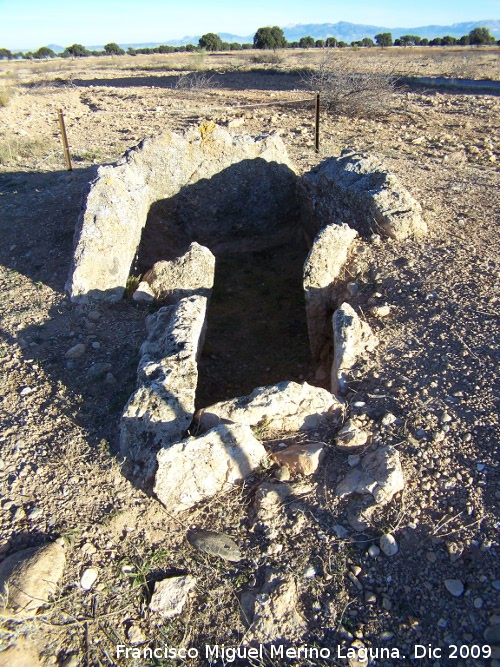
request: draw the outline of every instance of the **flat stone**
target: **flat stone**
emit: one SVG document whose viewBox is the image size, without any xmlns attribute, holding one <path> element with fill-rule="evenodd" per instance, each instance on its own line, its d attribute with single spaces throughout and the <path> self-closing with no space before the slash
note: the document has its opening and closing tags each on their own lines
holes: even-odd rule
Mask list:
<svg viewBox="0 0 500 667">
<path fill-rule="evenodd" d="M 455 579 L 444 579 L 444 585 L 451 595 L 455 597 L 459 597 L 463 594 L 464 590 L 464 585 L 461 580 Z"/>
<path fill-rule="evenodd" d="M 195 548 L 199 550 L 222 558 L 227 561 L 238 562 L 242 559 L 242 554 L 236 543 L 227 535 L 213 531 L 197 529 L 188 532 L 187 538 L 190 544 Z"/>
<path fill-rule="evenodd" d="M 270 458 L 280 465 L 288 468 L 291 474 L 313 475 L 318 468 L 325 453 L 323 444 L 317 443 L 309 443 L 307 444 L 296 444 L 277 452 L 273 453 Z"/>
<path fill-rule="evenodd" d="M 348 224 L 363 235 L 369 235 L 374 232 L 400 240 L 415 236 L 421 236 L 427 232 L 427 226 L 422 217 L 421 206 L 402 185 L 398 179 L 382 162 L 372 155 L 359 154 L 347 149 L 337 158 L 327 158 L 300 179 L 299 188 L 303 216 L 307 224 L 306 229 L 317 230 L 327 225 L 341 221 Z"/>
<path fill-rule="evenodd" d="M 180 614 L 186 602 L 190 591 L 195 587 L 197 581 L 191 574 L 186 576 L 172 577 L 155 583 L 153 594 L 149 606 L 150 610 L 157 613 L 162 617 L 168 619 Z"/>
<path fill-rule="evenodd" d="M 158 467 L 155 479 L 154 490 L 159 500 L 173 513 L 178 513 L 229 488 L 244 479 L 256 469 L 265 458 L 267 454 L 261 443 L 254 437 L 250 427 L 239 424 L 222 424 L 198 438 L 190 438 L 160 450 L 157 457 Z"/>
<path fill-rule="evenodd" d="M 195 416 L 198 423 L 204 431 L 218 424 L 231 422 L 287 432 L 316 430 L 320 425 L 327 424 L 341 413 L 342 403 L 327 390 L 304 383 L 300 384 L 290 381 L 266 387 L 258 387 L 249 395 L 218 403 L 198 411 Z"/>
<path fill-rule="evenodd" d="M 361 459 L 361 468 L 354 468 L 336 487 L 336 496 L 343 497 L 352 493 L 365 494 L 371 494 L 378 504 L 387 504 L 392 499 L 393 495 L 404 489 L 404 479 L 398 451 L 391 447 L 383 447 L 367 454 Z"/>
<path fill-rule="evenodd" d="M 81 578 L 80 583 L 81 588 L 85 590 L 90 590 L 98 579 L 99 573 L 97 569 L 93 568 L 88 568 L 83 571 Z"/>
<path fill-rule="evenodd" d="M 38 547 L 29 548 L 12 554 L 0 563 L 0 595 L 2 595 L 2 613 L 20 615 L 33 615 L 50 597 L 57 590 L 57 585 L 63 574 L 66 559 L 64 547 L 55 542 Z"/>
</svg>

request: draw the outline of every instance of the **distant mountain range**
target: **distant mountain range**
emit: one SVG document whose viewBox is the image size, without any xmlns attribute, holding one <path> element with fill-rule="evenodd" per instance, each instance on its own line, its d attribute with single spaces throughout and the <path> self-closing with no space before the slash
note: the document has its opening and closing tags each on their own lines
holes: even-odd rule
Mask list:
<svg viewBox="0 0 500 667">
<path fill-rule="evenodd" d="M 437 25 L 432 25 L 413 27 L 398 27 L 394 28 L 345 22 L 316 24 L 299 24 L 283 27 L 286 39 L 290 42 L 299 41 L 301 37 L 310 36 L 315 39 L 325 39 L 330 36 L 348 43 L 368 37 L 373 39 L 376 34 L 389 31 L 394 39 L 406 34 L 418 35 L 422 38 L 431 39 L 448 35 L 458 38 L 468 33 L 476 27 L 486 27 L 496 39 L 500 39 L 500 20 L 483 20 L 457 23 L 443 26 Z M 180 39 L 167 39 L 162 42 L 134 43 L 123 43 L 119 45 L 123 48 L 153 48 L 162 44 L 177 46 L 192 44 L 197 45 L 201 35 L 187 36 Z M 253 43 L 253 34 L 245 36 L 236 35 L 229 33 L 218 33 L 222 40 L 226 42 Z M 52 44 L 47 46 L 57 53 L 62 52 L 64 47 Z M 88 50 L 103 50 L 103 45 L 87 46 Z"/>
</svg>

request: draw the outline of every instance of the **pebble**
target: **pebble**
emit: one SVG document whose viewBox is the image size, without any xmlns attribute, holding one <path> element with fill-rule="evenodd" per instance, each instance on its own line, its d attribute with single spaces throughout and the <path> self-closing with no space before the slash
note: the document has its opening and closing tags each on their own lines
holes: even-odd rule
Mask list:
<svg viewBox="0 0 500 667">
<path fill-rule="evenodd" d="M 380 549 L 374 544 L 370 546 L 368 550 L 368 554 L 373 558 L 375 558 L 380 555 Z"/>
<path fill-rule="evenodd" d="M 500 645 L 500 625 L 495 625 L 487 628 L 484 633 L 484 637 L 487 643 L 491 645 Z"/>
<path fill-rule="evenodd" d="M 365 594 L 365 603 L 368 604 L 376 604 L 377 600 L 376 596 L 373 592 L 369 591 L 368 590 Z"/>
<path fill-rule="evenodd" d="M 390 534 L 386 534 L 381 537 L 379 541 L 380 548 L 385 555 L 390 556 L 397 554 L 398 550 L 398 546 L 396 541 L 394 537 Z"/>
<path fill-rule="evenodd" d="M 389 641 L 394 638 L 394 633 L 387 631 L 383 632 L 382 632 L 380 636 L 381 641 Z"/>
<path fill-rule="evenodd" d="M 92 322 L 96 322 L 101 318 L 101 314 L 99 311 L 95 310 L 91 310 L 88 314 L 88 319 L 92 321 Z"/>
<path fill-rule="evenodd" d="M 382 318 L 386 317 L 390 314 L 391 310 L 390 306 L 386 305 L 382 305 L 384 306 L 375 306 L 371 308 L 369 312 L 373 316 L 377 318 Z"/>
<path fill-rule="evenodd" d="M 482 472 L 486 467 L 487 466 L 483 463 L 478 463 L 476 466 L 476 470 L 480 472 Z"/>
<path fill-rule="evenodd" d="M 451 595 L 455 597 L 459 597 L 463 594 L 464 590 L 464 585 L 461 580 L 455 579 L 444 579 L 444 585 Z"/>
<path fill-rule="evenodd" d="M 80 357 L 85 353 L 86 349 L 85 345 L 81 343 L 79 343 L 70 348 L 65 354 L 66 359 L 72 359 Z"/>
<path fill-rule="evenodd" d="M 492 582 L 492 585 L 495 590 L 499 590 L 500 592 L 500 580 L 496 580 Z"/>
<path fill-rule="evenodd" d="M 27 386 L 28 387 L 24 387 L 20 392 L 20 395 L 23 396 L 29 395 L 30 394 L 34 391 L 31 387 Z"/>
<path fill-rule="evenodd" d="M 98 571 L 94 568 L 87 568 L 83 573 L 80 582 L 81 587 L 85 590 L 90 590 L 96 581 L 98 577 Z"/>
<path fill-rule="evenodd" d="M 98 350 L 96 349 L 100 349 L 101 345 L 99 342 L 95 341 L 93 342 L 92 343 L 92 348 Z"/>
<path fill-rule="evenodd" d="M 482 598 L 478 597 L 474 599 L 474 607 L 477 609 L 481 609 L 483 606 L 484 602 Z"/>
<path fill-rule="evenodd" d="M 307 565 L 304 569 L 302 573 L 303 578 L 314 578 L 317 574 L 316 568 L 312 565 Z"/>
<path fill-rule="evenodd" d="M 147 637 L 140 627 L 136 625 L 131 625 L 127 632 L 127 637 L 132 645 L 136 645 L 141 644 L 147 641 Z"/>
<path fill-rule="evenodd" d="M 333 526 L 333 529 L 338 538 L 344 539 L 348 538 L 349 534 L 348 530 L 341 525 L 338 524 Z"/>
<path fill-rule="evenodd" d="M 358 465 L 361 459 L 362 458 L 358 455 L 349 455 L 348 458 L 348 464 L 350 467 L 354 467 Z"/>
</svg>

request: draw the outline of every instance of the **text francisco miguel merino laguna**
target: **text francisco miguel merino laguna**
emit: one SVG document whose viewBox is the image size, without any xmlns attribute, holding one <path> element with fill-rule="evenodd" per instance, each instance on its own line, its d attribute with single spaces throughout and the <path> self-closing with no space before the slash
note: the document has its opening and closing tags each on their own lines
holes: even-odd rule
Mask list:
<svg viewBox="0 0 500 667">
<path fill-rule="evenodd" d="M 119 643 L 116 647 L 116 658 L 155 659 L 195 659 L 199 657 L 214 660 L 220 659 L 227 663 L 233 662 L 237 659 L 252 659 L 268 657 L 277 659 L 292 658 L 315 659 L 319 658 L 326 659 L 351 658 L 357 657 L 363 659 L 393 659 L 404 658 L 398 648 L 346 648 L 339 646 L 318 648 L 305 645 L 298 647 L 291 647 L 287 645 L 272 645 L 266 648 L 261 644 L 254 647 L 242 646 L 233 647 L 220 645 L 205 645 L 202 649 L 193 648 L 178 648 L 165 645 L 154 648 L 146 647 L 130 647 Z"/>
</svg>

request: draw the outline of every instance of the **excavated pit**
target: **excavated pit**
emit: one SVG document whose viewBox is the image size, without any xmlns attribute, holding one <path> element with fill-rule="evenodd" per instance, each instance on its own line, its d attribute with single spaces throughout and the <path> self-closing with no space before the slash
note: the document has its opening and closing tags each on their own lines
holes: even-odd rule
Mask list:
<svg viewBox="0 0 500 667">
<path fill-rule="evenodd" d="M 287 379 L 301 381 L 310 376 L 311 364 L 303 285 L 303 268 L 308 250 L 299 222 L 299 214 L 295 188 L 295 176 L 286 165 L 273 165 L 272 170 L 262 159 L 238 163 L 209 179 L 205 179 L 184 188 L 175 197 L 154 202 L 150 209 L 133 268 L 134 275 L 144 275 L 156 262 L 176 259 L 185 253 L 193 241 L 206 247 L 216 256 L 214 284 L 208 307 L 205 341 L 198 364 L 197 408 L 237 395 L 249 393 L 256 387 L 275 383 Z"/>
</svg>

